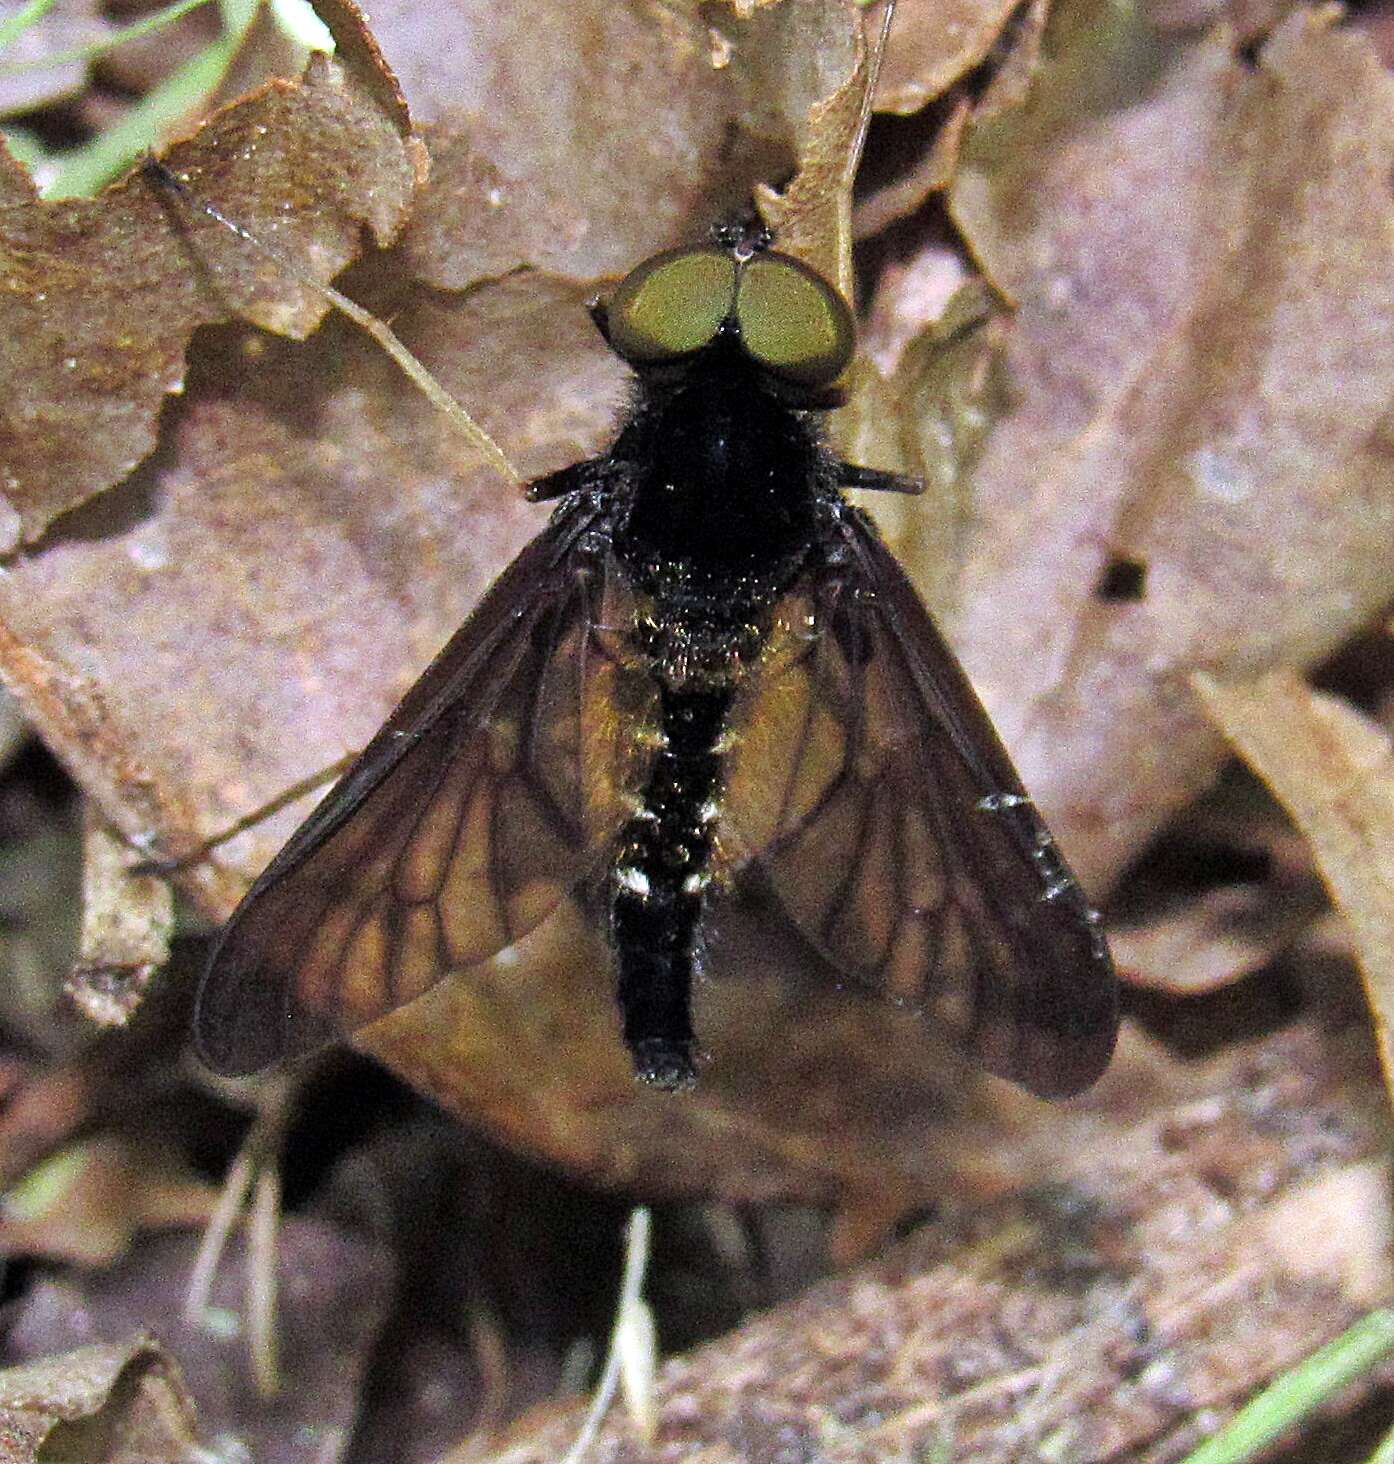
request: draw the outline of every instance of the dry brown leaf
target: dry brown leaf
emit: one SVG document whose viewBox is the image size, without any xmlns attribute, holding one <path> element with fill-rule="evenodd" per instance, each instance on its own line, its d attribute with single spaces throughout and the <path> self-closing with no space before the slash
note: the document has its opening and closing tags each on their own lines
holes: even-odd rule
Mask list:
<svg viewBox="0 0 1394 1464">
<path fill-rule="evenodd" d="M 854 299 L 852 268 L 851 191 L 857 159 L 856 144 L 866 99 L 870 60 L 869 49 L 860 24 L 848 26 L 846 13 L 831 5 L 814 12 L 785 4 L 769 12 L 761 34 L 751 34 L 749 82 L 759 95 L 780 96 L 783 116 L 792 122 L 798 171 L 780 193 L 765 183 L 756 184 L 755 199 L 765 223 L 777 234 L 782 248 L 806 261 L 837 286 L 846 299 Z M 803 54 L 810 41 L 818 64 L 810 70 Z"/>
<path fill-rule="evenodd" d="M 432 172 L 405 238 L 402 260 L 423 282 L 459 290 L 519 267 L 535 267 L 571 281 L 620 274 L 653 251 L 699 237 L 725 212 L 746 206 L 753 182 L 788 170 L 794 120 L 783 88 L 765 89 L 763 34 L 786 24 L 777 15 L 731 26 L 733 51 L 727 67 L 712 68 L 707 23 L 684 7 L 586 0 L 566 5 L 530 0 L 485 10 L 458 1 L 430 5 L 392 0 L 373 7 L 373 30 L 402 80 L 431 152 Z M 788 50 L 796 74 L 818 77 L 828 64 L 808 36 Z M 841 12 L 840 4 L 803 8 L 814 18 Z M 829 32 L 825 48 L 835 43 L 836 26 L 820 21 Z M 841 46 L 845 52 L 848 21 L 843 14 Z"/>
<path fill-rule="evenodd" d="M 919 590 L 936 616 L 951 606 L 969 510 L 969 480 L 1004 401 L 999 361 L 1002 326 L 980 281 L 965 284 L 960 266 L 929 250 L 879 297 L 883 314 L 869 326 L 868 357 L 853 364 L 851 399 L 837 415 L 838 448 L 849 460 L 913 476 L 925 486 L 914 498 L 885 495 L 867 505 L 894 549 L 913 554 Z M 901 304 L 915 324 L 895 318 Z M 924 324 L 932 309 L 938 313 L 932 324 Z"/>
<path fill-rule="evenodd" d="M 1388 732 L 1346 703 L 1313 691 L 1293 673 L 1274 672 L 1248 683 L 1225 684 L 1208 674 L 1193 679 L 1206 711 L 1239 754 L 1267 784 L 1309 840 L 1319 871 L 1350 926 L 1373 1017 L 1387 1085 L 1394 1096 L 1394 873 L 1394 756 Z"/>
<path fill-rule="evenodd" d="M 943 95 L 953 84 L 984 61 L 1005 30 L 1020 0 L 955 0 L 949 5 L 940 0 L 898 0 L 893 32 L 877 90 L 877 109 L 902 114 L 913 113 Z"/>
<path fill-rule="evenodd" d="M 1219 22 L 1226 22 L 1233 30 L 1237 41 L 1252 43 L 1276 28 L 1287 16 L 1300 8 L 1300 0 L 1143 0 L 1140 9 L 1144 18 L 1160 31 L 1200 31 Z"/>
<path fill-rule="evenodd" d="M 1321 933 L 1333 918 L 1328 897 L 1314 868 L 1309 847 L 1260 781 L 1235 765 L 1212 790 L 1166 828 L 1133 871 L 1110 912 L 1109 944 L 1128 984 L 1180 996 L 1200 996 L 1230 985 L 1277 963 L 1292 972 L 1306 972 L 1314 959 L 1337 959 L 1337 951 Z"/>
<path fill-rule="evenodd" d="M 31 1464 L 59 1460 L 64 1464 L 204 1464 L 208 1454 L 197 1442 L 194 1408 L 177 1365 L 150 1337 L 138 1335 L 123 1343 L 93 1345 L 0 1372 L 0 1455 L 10 1464 Z"/>
<path fill-rule="evenodd" d="M 985 118 L 1004 110 L 1024 104 L 1027 100 L 1041 64 L 1046 28 L 1053 8 L 1049 0 L 1027 0 L 1021 10 L 1010 48 L 983 95 L 979 113 Z"/>
<path fill-rule="evenodd" d="M 1250 884 L 1220 886 L 1188 900 L 1169 913 L 1153 913 L 1138 923 L 1112 923 L 1109 937 L 1113 958 L 1131 986 L 1144 986 L 1176 996 L 1195 996 L 1210 992 L 1257 972 L 1300 938 L 1324 906 L 1311 890 L 1281 892 L 1265 881 Z"/>
<path fill-rule="evenodd" d="M 0 411 L 0 551 L 35 540 L 56 517 L 125 477 L 155 446 L 155 420 L 166 396 L 181 389 L 186 347 L 195 328 L 240 311 L 270 328 L 303 335 L 322 317 L 325 307 L 227 236 L 137 175 L 92 200 L 40 202 L 25 172 L 0 148 L 0 376 L 9 384 Z M 319 59 L 303 84 L 275 83 L 220 116 L 197 140 L 173 149 L 166 160 L 248 227 L 259 230 L 327 280 L 354 256 L 365 224 L 383 243 L 397 231 L 417 176 L 418 148 L 404 132 L 404 114 L 382 102 L 383 80 Z M 289 217 L 279 203 L 287 197 L 301 206 Z M 6 673 L 18 679 L 23 671 L 11 660 Z M 208 281 L 217 262 L 216 289 Z"/>
<path fill-rule="evenodd" d="M 853 213 L 853 234 L 859 240 L 869 238 L 918 212 L 932 195 L 948 187 L 957 169 L 958 153 L 974 107 L 966 95 L 958 94 L 947 107 L 947 116 L 936 136 L 933 147 L 920 153 L 913 165 L 900 172 L 890 181 L 870 189 L 856 200 Z"/>
<path fill-rule="evenodd" d="M 1279 1005 L 1290 976 L 1311 970 L 1314 962 L 1346 965 L 1353 982 L 1355 973 L 1339 917 L 1334 914 L 1305 840 L 1258 778 L 1236 763 L 1204 797 L 1171 822 L 1132 870 L 1110 911 L 1109 944 L 1128 984 L 1180 996 L 1202 996 L 1273 967 Z"/>
<path fill-rule="evenodd" d="M 974 479 L 974 525 L 953 636 L 1025 778 L 1087 884 L 1103 885 L 1156 827 L 1212 777 L 1223 750 L 1185 688 L 1197 665 L 1233 676 L 1267 664 L 1307 665 L 1326 654 L 1394 591 L 1388 413 L 1394 397 L 1394 212 L 1387 183 L 1394 158 L 1394 85 L 1361 35 L 1340 29 L 1330 11 L 1295 15 L 1262 51 L 1256 70 L 1235 60 L 1222 33 L 1197 42 L 1158 39 L 1127 9 L 1083 0 L 1057 9 L 1046 42 L 1048 61 L 1025 107 L 1004 111 L 971 130 L 951 198 L 955 218 L 993 281 L 1020 303 L 1004 354 L 1013 408 L 996 423 Z M 1145 576 L 1139 599 L 1118 602 L 1094 594 L 1114 561 L 1135 563 Z"/>
<path fill-rule="evenodd" d="M 299 348 L 236 329 L 210 342 L 212 356 L 167 424 L 165 449 L 113 494 L 66 521 L 0 585 L 0 655 L 43 733 L 122 832 L 144 849 L 153 835 L 168 849 L 190 848 L 360 745 L 540 517 L 475 462 L 453 430 L 375 349 L 336 324 Z M 580 293 L 536 277 L 515 279 L 466 300 L 430 301 L 398 311 L 395 324 L 462 400 L 487 402 L 486 425 L 511 424 L 507 447 L 530 473 L 561 465 L 604 428 L 606 394 L 619 394 L 622 378 L 586 318 Z M 310 804 L 300 806 L 242 836 L 192 872 L 211 907 L 221 915 Z"/>
<path fill-rule="evenodd" d="M 249 1369 L 245 1324 L 249 1260 L 244 1237 L 234 1237 L 218 1271 L 205 1325 L 190 1328 L 180 1317 L 199 1239 L 192 1229 L 152 1235 L 113 1264 L 96 1270 L 55 1270 L 35 1278 L 8 1318 L 4 1348 L 10 1358 L 39 1359 L 70 1348 L 83 1339 L 121 1337 L 154 1321 L 162 1341 L 177 1357 L 209 1440 L 223 1438 L 259 1464 L 304 1464 L 307 1438 L 315 1441 L 314 1459 L 330 1464 L 343 1457 L 362 1400 L 366 1373 L 392 1297 L 393 1265 L 383 1245 L 320 1219 L 295 1215 L 284 1220 L 277 1239 L 281 1389 L 273 1399 L 259 1395 Z M 117 1456 L 121 1464 L 161 1464 L 165 1456 L 152 1451 L 149 1458 Z"/>
<path fill-rule="evenodd" d="M 1340 1332 L 1393 1285 L 1387 1249 L 1391 1221 L 1385 1126 L 1359 1031 L 1334 1039 L 1314 1023 L 1234 1052 L 1184 1078 L 1173 1065 L 1115 1095 L 1120 1101 L 1076 1123 L 1048 1186 L 926 1228 L 883 1260 L 834 1282 L 659 1370 L 657 1443 L 644 1450 L 617 1409 L 588 1457 L 592 1464 L 816 1456 L 834 1463 L 937 1456 L 1004 1464 L 1039 1458 L 1080 1460 L 1175 1459 L 1263 1382 Z M 560 1458 L 579 1425 L 580 1406 L 535 1411 L 494 1445 L 473 1444 L 451 1456 L 451 1464 L 484 1459 L 515 1464 Z M 1320 1246 L 1297 1242 L 1319 1230 Z"/>
<path fill-rule="evenodd" d="M 900 0 L 877 88 L 876 110 L 904 115 L 918 112 L 937 101 L 940 121 L 932 143 L 911 156 L 904 136 L 896 152 L 893 177 L 862 192 L 855 207 L 855 236 L 866 238 L 920 211 L 932 194 L 946 190 L 957 171 L 959 150 L 974 106 L 972 96 L 980 92 L 983 107 L 1006 105 L 1023 99 L 1035 71 L 1047 10 L 1045 0 L 1033 0 L 1025 5 L 1009 0 Z M 979 68 L 994 69 L 985 89 L 972 74 Z"/>
</svg>

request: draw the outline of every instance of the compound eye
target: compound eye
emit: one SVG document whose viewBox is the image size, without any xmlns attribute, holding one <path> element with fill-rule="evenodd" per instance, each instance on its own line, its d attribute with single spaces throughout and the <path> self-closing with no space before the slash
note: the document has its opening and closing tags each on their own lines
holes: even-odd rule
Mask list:
<svg viewBox="0 0 1394 1464">
<path fill-rule="evenodd" d="M 737 287 L 735 314 L 744 351 L 757 363 L 776 376 L 807 386 L 829 386 L 848 365 L 854 350 L 855 333 L 851 313 L 840 294 L 817 273 L 791 256 L 770 252 L 755 256 L 744 267 Z"/>
<path fill-rule="evenodd" d="M 624 358 L 635 364 L 659 363 L 690 355 L 710 343 L 730 313 L 736 289 L 736 265 L 730 254 L 715 247 L 677 249 L 658 254 L 637 266 L 619 284 L 606 306 L 606 323 L 611 346 Z"/>
</svg>

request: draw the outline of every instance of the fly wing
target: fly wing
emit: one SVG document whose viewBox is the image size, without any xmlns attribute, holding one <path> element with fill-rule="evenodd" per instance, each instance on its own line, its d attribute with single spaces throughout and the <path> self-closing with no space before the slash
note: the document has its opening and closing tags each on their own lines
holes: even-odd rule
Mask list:
<svg viewBox="0 0 1394 1464">
<path fill-rule="evenodd" d="M 723 804 L 734 854 L 759 860 L 794 923 L 834 964 L 860 984 L 921 1011 L 957 1039 L 977 1063 L 1046 1097 L 1064 1096 L 1089 1086 L 1107 1065 L 1117 1031 L 1116 978 L 1098 921 L 1026 794 L 976 695 L 903 572 L 862 515 L 849 511 L 837 528 L 842 548 L 833 562 L 809 573 L 780 604 L 763 674 L 750 677 L 735 707 L 735 741 Z"/>
<path fill-rule="evenodd" d="M 643 775 L 626 728 L 637 711 L 622 704 L 645 692 L 614 656 L 598 615 L 617 592 L 594 548 L 594 515 L 578 509 L 553 521 L 506 570 L 352 766 L 257 880 L 221 934 L 200 987 L 194 1027 L 203 1060 L 222 1073 L 248 1073 L 367 1023 L 419 995 L 449 973 L 486 959 L 536 926 L 598 860 L 625 816 L 624 794 Z"/>
</svg>

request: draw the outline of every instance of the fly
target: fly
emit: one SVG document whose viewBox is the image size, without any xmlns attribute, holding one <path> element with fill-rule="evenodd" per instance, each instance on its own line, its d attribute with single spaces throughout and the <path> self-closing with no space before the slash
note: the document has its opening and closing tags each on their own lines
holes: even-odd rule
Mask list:
<svg viewBox="0 0 1394 1464">
<path fill-rule="evenodd" d="M 668 251 L 638 265 L 594 313 L 599 329 L 636 375 L 632 404 L 609 450 L 530 484 L 529 498 L 556 503 L 549 525 L 515 558 L 336 786 L 255 883 L 218 939 L 199 993 L 195 1034 L 204 1060 L 223 1073 L 247 1073 L 374 1020 L 519 940 L 573 891 L 589 892 L 613 951 L 619 1022 L 638 1077 L 662 1090 L 689 1088 L 698 1071 L 691 1003 L 710 907 L 746 869 L 758 869 L 801 934 L 852 983 L 919 1010 L 985 1068 L 1052 1098 L 1088 1087 L 1108 1063 L 1117 1025 L 1115 976 L 1098 920 L 1034 809 L 966 677 L 868 518 L 845 499 L 847 489 L 915 490 L 918 484 L 839 461 L 819 426 L 855 349 L 852 316 L 838 292 L 799 260 L 732 232 L 712 244 Z"/>
</svg>

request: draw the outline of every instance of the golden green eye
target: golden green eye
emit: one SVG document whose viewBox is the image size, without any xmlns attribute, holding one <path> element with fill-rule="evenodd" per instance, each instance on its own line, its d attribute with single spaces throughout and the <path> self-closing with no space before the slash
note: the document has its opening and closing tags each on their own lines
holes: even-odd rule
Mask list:
<svg viewBox="0 0 1394 1464">
<path fill-rule="evenodd" d="M 774 374 L 806 386 L 830 385 L 849 363 L 854 347 L 854 328 L 851 313 L 839 293 L 814 271 L 790 256 L 772 252 L 757 255 L 746 264 L 737 287 L 735 314 L 743 347 L 753 360 Z"/>
<path fill-rule="evenodd" d="M 655 256 L 634 268 L 622 281 L 608 302 L 606 317 L 610 343 L 621 356 L 634 363 L 654 363 L 675 359 L 698 351 L 712 340 L 731 310 L 736 287 L 736 265 L 729 252 L 713 247 L 675 249 Z"/>
</svg>

